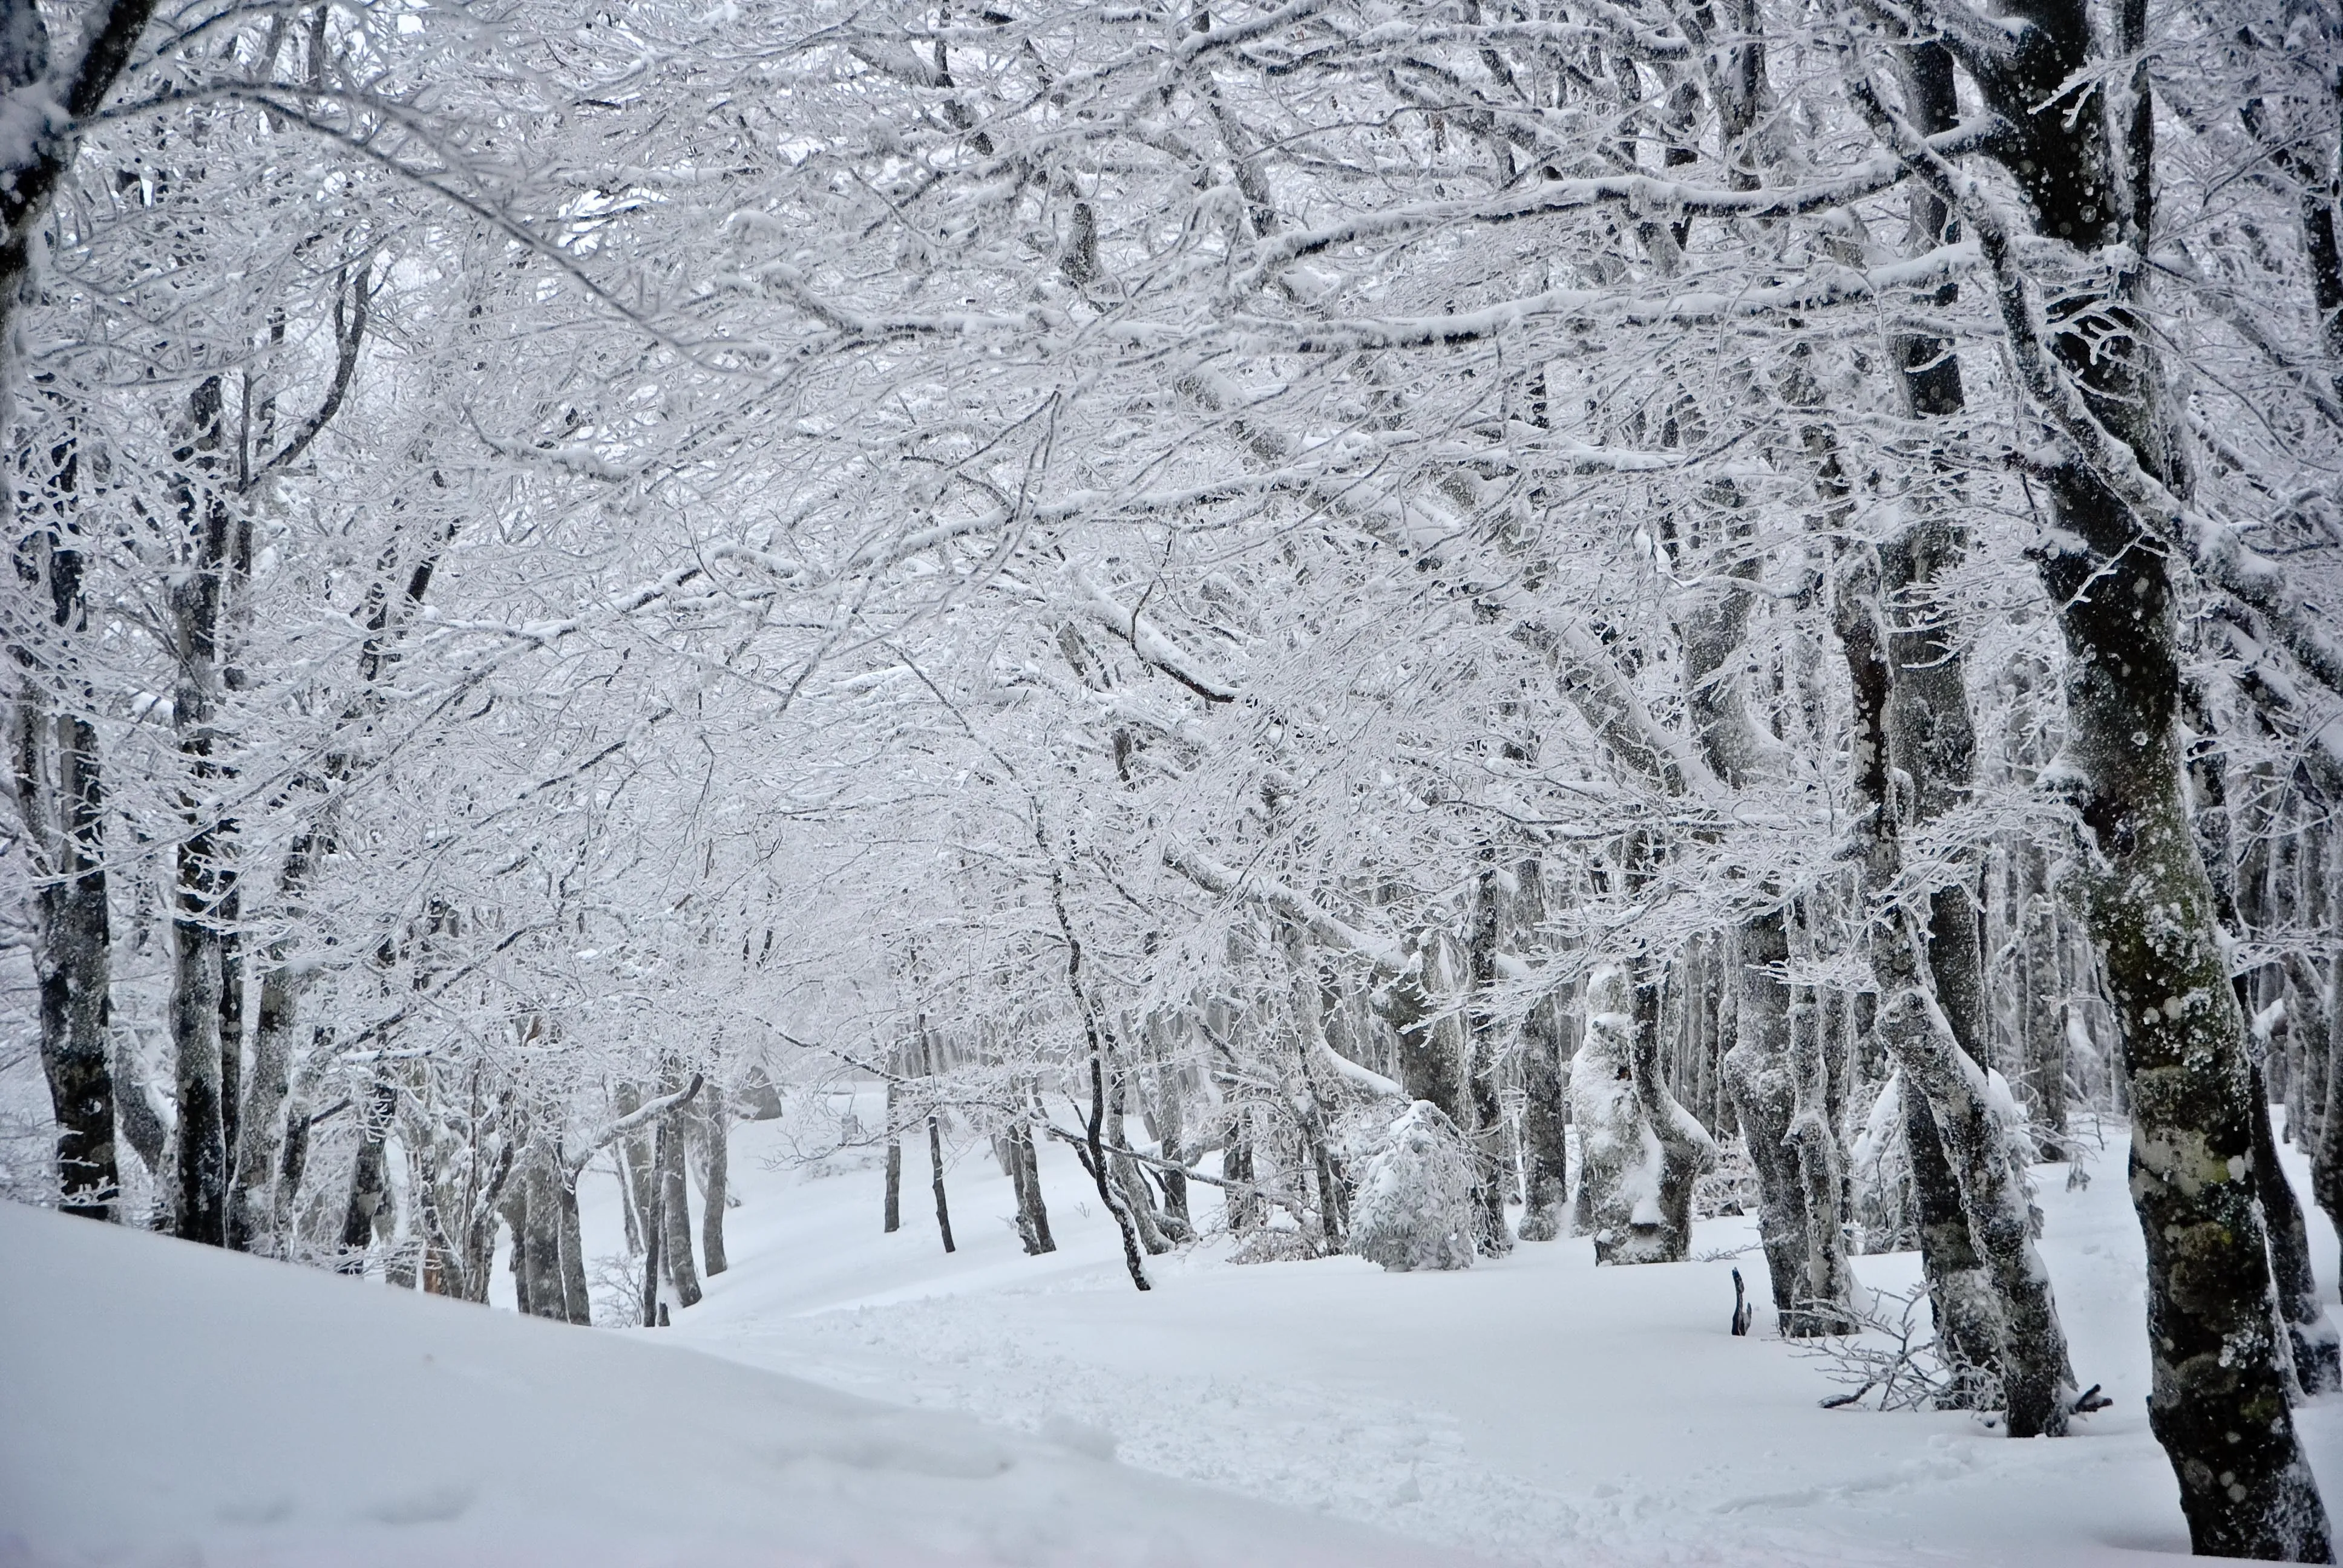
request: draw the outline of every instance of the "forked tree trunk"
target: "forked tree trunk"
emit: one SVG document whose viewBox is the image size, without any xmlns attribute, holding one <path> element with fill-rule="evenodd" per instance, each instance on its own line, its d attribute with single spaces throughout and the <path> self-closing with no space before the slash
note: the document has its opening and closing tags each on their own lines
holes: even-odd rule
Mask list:
<svg viewBox="0 0 2343 1568">
<path fill-rule="evenodd" d="M 1805 1332 L 1814 1334 L 1845 1332 L 1856 1327 L 1853 1311 L 1855 1285 L 1846 1257 L 1841 1211 L 1843 1183 L 1838 1139 L 1827 1104 L 1829 1094 L 1820 1006 L 1811 1000 L 1790 1008 L 1788 1071 L 1793 1088 L 1793 1113 L 1787 1141 L 1794 1154 L 1805 1225 L 1799 1303 L 1810 1320 Z"/>
<path fill-rule="evenodd" d="M 1017 1226 L 1021 1245 L 1028 1255 L 1038 1255 L 1056 1250 L 1040 1183 L 1037 1151 L 1030 1123 L 1021 1118 L 1011 1124 L 1006 1135 L 1010 1170 L 1017 1201 Z"/>
<path fill-rule="evenodd" d="M 250 1251 L 276 1234 L 281 1221 L 274 1192 L 283 1141 L 289 1131 L 287 1107 L 294 1032 L 302 983 L 300 971 L 288 962 L 290 942 L 279 940 L 266 950 L 254 1032 L 254 1059 L 240 1121 L 229 1201 L 227 1244 L 235 1250 Z M 301 832 L 289 850 L 279 883 L 289 920 L 300 918 L 299 900 L 314 874 L 323 845 L 317 831 Z"/>
</svg>

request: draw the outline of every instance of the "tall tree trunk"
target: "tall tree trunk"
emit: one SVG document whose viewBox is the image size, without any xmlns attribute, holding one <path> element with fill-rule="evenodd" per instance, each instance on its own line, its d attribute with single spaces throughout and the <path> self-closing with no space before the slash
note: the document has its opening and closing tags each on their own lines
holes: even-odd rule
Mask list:
<svg viewBox="0 0 2343 1568">
<path fill-rule="evenodd" d="M 2010 1134 L 1987 1091 L 1983 1067 L 1963 1049 L 1950 1017 L 1934 994 L 1927 962 L 1936 946 L 1892 894 L 1903 877 L 1902 823 L 1890 778 L 1893 682 L 1878 564 L 1857 556 L 1841 576 L 1835 620 L 1848 664 L 1855 711 L 1855 795 L 1869 809 L 1862 829 L 1865 882 L 1878 899 L 1870 944 L 1883 1041 L 1902 1070 L 1909 1095 L 1928 1109 L 1932 1129 L 1922 1129 L 1912 1146 L 1926 1151 L 1930 1130 L 1959 1198 L 1974 1254 L 1992 1283 L 1996 1356 L 2005 1397 L 2005 1428 L 2013 1437 L 2064 1433 L 2075 1403 L 2074 1379 L 2047 1274 L 2035 1249 L 2022 1169 L 2012 1157 Z M 1955 1353 L 1970 1357 L 1989 1325 L 1967 1268 L 1949 1268 L 1933 1283 L 1944 1319 L 1967 1343 Z M 1916 1156 L 1916 1182 L 1924 1205 L 1941 1204 L 1935 1171 L 1921 1171 Z M 1956 1237 L 1938 1234 L 1939 1267 L 1959 1261 Z M 1981 1029 L 1974 993 L 1961 998 L 1967 1028 Z M 1963 957 L 1957 928 L 1944 950 L 1956 965 Z M 1943 902 L 1931 900 L 1932 920 Z M 1924 1206 L 1924 1237 L 1931 1224 Z"/>
<path fill-rule="evenodd" d="M 186 466 L 178 483 L 177 508 L 186 544 L 169 594 L 176 665 L 172 720 L 187 774 L 178 803 L 186 829 L 176 855 L 175 943 L 170 1009 L 177 1104 L 174 1229 L 183 1239 L 226 1244 L 228 1181 L 226 1091 L 220 1030 L 222 984 L 221 908 L 226 850 L 220 822 L 208 814 L 217 779 L 218 643 L 230 528 L 227 508 L 214 487 L 223 437 L 221 379 L 214 375 L 199 384 L 189 398 L 190 442 L 176 456 Z"/>
<path fill-rule="evenodd" d="M 275 1233 L 282 1219 L 273 1200 L 283 1140 L 287 1134 L 286 1104 L 302 974 L 289 960 L 289 939 L 279 939 L 265 950 L 254 1036 L 254 1059 L 240 1118 L 229 1203 L 227 1245 L 248 1251 Z M 323 845 L 319 834 L 312 829 L 298 835 L 288 851 L 279 884 L 288 922 L 301 919 L 301 900 L 317 868 Z"/>
<path fill-rule="evenodd" d="M 886 1147 L 883 1231 L 891 1234 L 900 1230 L 902 1154 L 900 1133 L 899 1073 L 890 1071 L 886 1085 L 887 1142 Z"/>
<path fill-rule="evenodd" d="M 684 1159 L 683 1134 L 671 1115 L 660 1118 L 656 1141 L 662 1242 L 667 1277 L 674 1288 L 679 1307 L 690 1308 L 702 1298 L 692 1252 L 692 1237 Z"/>
<path fill-rule="evenodd" d="M 709 1278 L 725 1272 L 729 1266 L 725 1246 L 724 1216 L 728 1201 L 729 1105 L 721 1089 L 712 1082 L 705 1089 L 700 1121 L 706 1149 L 706 1171 L 703 1194 L 702 1259 Z"/>
<path fill-rule="evenodd" d="M 515 1241 L 518 1261 L 517 1272 L 524 1288 L 524 1312 L 541 1317 L 564 1320 L 568 1315 L 561 1243 L 561 1207 L 557 1194 L 563 1182 L 549 1139 L 539 1136 L 523 1157 L 526 1164 L 517 1217 Z"/>
<path fill-rule="evenodd" d="M 1738 1039 L 1723 1063 L 1735 1111 L 1757 1176 L 1761 1241 L 1767 1262 L 1771 1292 L 1785 1337 L 1803 1337 L 1830 1332 L 1803 1308 L 1801 1297 L 1807 1262 L 1808 1227 L 1798 1161 L 1789 1141 L 1796 1108 L 1796 1087 L 1789 1058 L 1789 992 L 1778 973 L 1788 959 L 1785 916 L 1777 909 L 1744 924 L 1739 934 Z"/>
<path fill-rule="evenodd" d="M 646 1238 L 640 1293 L 641 1321 L 644 1328 L 662 1327 L 659 1295 L 666 1227 L 663 1215 L 663 1205 L 650 1204 L 645 1209 Z"/>
<path fill-rule="evenodd" d="M 1465 970 L 1471 1000 L 1466 1011 L 1467 1087 L 1473 1120 L 1470 1125 L 1475 1172 L 1476 1253 L 1484 1258 L 1501 1257 L 1512 1251 L 1515 1240 L 1507 1222 L 1506 1208 L 1515 1182 L 1512 1132 L 1502 1109 L 1501 1088 L 1506 1056 L 1506 1030 L 1485 1002 L 1496 983 L 1498 950 L 1504 936 L 1506 900 L 1491 848 L 1483 851 L 1483 868 L 1476 879 L 1473 917 L 1468 935 Z"/>
<path fill-rule="evenodd" d="M 1564 1070 L 1564 1030 L 1559 998 L 1542 1000 L 1532 1011 L 1526 1027 L 1523 1057 L 1524 1104 L 1522 1121 L 1524 1172 L 1524 1211 L 1518 1233 L 1523 1241 L 1547 1241 L 1560 1234 L 1569 1204 L 1567 1157 L 1568 1090 Z"/>
<path fill-rule="evenodd" d="M 57 1130 L 55 1148 L 61 1210 L 85 1217 L 110 1219 L 118 1192 L 115 1097 L 106 1036 L 110 1020 L 110 931 L 104 855 L 104 798 L 95 730 L 83 717 L 51 709 L 51 699 L 28 673 L 11 716 L 14 782 L 26 843 L 42 879 L 33 899 L 41 1057 Z M 80 599 L 79 552 L 51 548 L 46 565 L 60 625 L 79 626 L 85 616 Z"/>
<path fill-rule="evenodd" d="M 931 1188 L 937 1221 L 943 1250 L 948 1255 L 956 1251 L 950 1218 L 941 1142 L 940 1113 L 930 1110 L 926 1124 L 931 1167 Z"/>
<path fill-rule="evenodd" d="M 109 1053 L 111 942 L 105 853 L 105 795 L 97 735 L 88 715 L 96 701 L 94 684 L 79 668 L 78 643 L 89 629 L 83 554 L 75 520 L 80 474 L 78 441 L 70 437 L 51 451 L 46 491 L 17 491 L 29 531 L 14 544 L 20 571 L 34 567 L 48 593 L 53 647 L 13 648 L 25 678 L 11 715 L 13 778 L 29 861 L 40 879 L 33 900 L 41 1058 L 57 1131 L 55 1149 L 61 1209 L 67 1213 L 110 1220 L 119 1192 L 115 1096 Z M 37 677 L 45 663 L 61 676 L 55 689 Z M 10 62 L 9 75 L 34 65 L 29 56 Z M 0 376 L 5 373 L 5 349 L 0 347 Z"/>
<path fill-rule="evenodd" d="M 558 1174 L 552 1187 L 558 1213 L 559 1269 L 567 1322 L 586 1327 L 592 1323 L 591 1298 L 585 1268 L 580 1215 L 574 1180 L 564 1171 Z"/>
<path fill-rule="evenodd" d="M 361 1135 L 338 1238 L 343 1255 L 337 1266 L 344 1272 L 361 1273 L 388 1194 L 386 1142 L 396 1111 L 397 1091 L 386 1073 L 377 1068 L 361 1111 Z"/>
<path fill-rule="evenodd" d="M 1786 1139 L 1795 1157 L 1805 1222 L 1799 1296 L 1812 1321 L 1810 1333 L 1846 1332 L 1856 1327 L 1853 1311 L 1855 1285 L 1846 1255 L 1841 1218 L 1842 1169 L 1837 1134 L 1828 1110 L 1828 1069 L 1824 1058 L 1823 1020 L 1818 1004 L 1811 1000 L 1792 1005 L 1789 1016 L 1789 1073 L 1793 1087 L 1793 1115 Z"/>
</svg>

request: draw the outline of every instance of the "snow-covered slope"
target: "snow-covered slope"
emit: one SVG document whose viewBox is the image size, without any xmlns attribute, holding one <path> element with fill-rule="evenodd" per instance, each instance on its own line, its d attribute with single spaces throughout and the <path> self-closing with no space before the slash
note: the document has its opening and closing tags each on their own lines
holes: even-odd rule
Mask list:
<svg viewBox="0 0 2343 1568">
<path fill-rule="evenodd" d="M 1143 1473 L 1094 1456 L 1095 1435 L 1063 1425 L 1060 1443 L 868 1401 L 636 1336 L 557 1326 L 0 1202 L 0 1564 L 506 1564 L 592 1568 L 606 1564 L 1014 1564 L 1430 1563 L 1456 1556 Z"/>
<path fill-rule="evenodd" d="M 967 1411 L 1031 1430 L 1070 1420 L 1114 1432 L 1125 1462 L 1513 1560 L 1567 1565 L 1589 1561 L 2090 1565 L 2161 1562 L 2187 1548 L 2171 1473 L 2147 1427 L 2143 1243 L 2125 1191 L 2123 1142 L 2091 1151 L 2088 1185 L 2069 1191 L 2066 1166 L 2040 1167 L 2047 1258 L 2083 1383 L 2101 1382 L 2116 1402 L 2065 1441 L 2011 1442 L 1967 1415 L 1820 1410 L 1835 1387 L 1799 1348 L 1773 1338 L 1766 1313 L 1747 1340 L 1727 1332 L 1735 1263 L 1762 1299 L 1766 1285 L 1752 1219 L 1703 1222 L 1692 1263 L 1596 1270 L 1584 1240 L 1533 1244 L 1463 1273 L 1388 1274 L 1355 1259 L 1232 1267 L 1213 1245 L 1154 1262 L 1155 1291 L 1141 1296 L 1121 1274 L 1111 1227 L 1066 1150 L 1041 1155 L 1061 1253 L 1027 1260 L 1003 1220 L 1014 1209 L 1009 1184 L 980 1149 L 950 1174 L 958 1253 L 942 1256 L 928 1199 L 925 1149 L 907 1149 L 903 1231 L 880 1235 L 876 1170 L 816 1177 L 756 1157 L 775 1134 L 750 1125 L 736 1145 L 732 1268 L 669 1333 L 714 1352 L 890 1399 Z M 2343 1515 L 2343 1403 L 2330 1397 L 2299 1412 L 2328 1500 Z M 1896 1292 L 1917 1282 L 1916 1254 L 1856 1258 L 1865 1285 Z M 2336 1241 L 2314 1209 L 2314 1244 L 2331 1302 Z"/>
</svg>

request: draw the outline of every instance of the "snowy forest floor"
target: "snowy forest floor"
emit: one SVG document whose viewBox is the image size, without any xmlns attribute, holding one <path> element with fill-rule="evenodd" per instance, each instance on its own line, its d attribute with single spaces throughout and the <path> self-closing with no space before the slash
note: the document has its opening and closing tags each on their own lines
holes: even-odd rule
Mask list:
<svg viewBox="0 0 2343 1568">
<path fill-rule="evenodd" d="M 940 1253 L 920 1146 L 907 1145 L 902 1231 L 880 1233 L 880 1175 L 870 1151 L 793 1162 L 779 1123 L 738 1128 L 728 1272 L 668 1332 L 585 1332 L 0 1206 L 0 1566 L 225 1563 L 1359 1563 L 1473 1560 L 1549 1563 L 2139 1564 L 2187 1549 L 2168 1469 L 2147 1430 L 2141 1241 L 2125 1193 L 2121 1142 L 2090 1151 L 2090 1185 L 2069 1190 L 2063 1165 L 2040 1169 L 2049 1261 L 2080 1374 L 2116 1401 L 2065 1442 L 2010 1442 L 1967 1415 L 1820 1410 L 1835 1387 L 1796 1344 L 1727 1333 L 1733 1264 L 1763 1293 L 1753 1220 L 1704 1221 L 1693 1263 L 1596 1270 L 1584 1239 L 1530 1244 L 1463 1273 L 1390 1275 L 1354 1259 L 1234 1266 L 1224 1237 L 1151 1263 L 1156 1290 L 1142 1297 L 1122 1274 L 1111 1226 L 1064 1148 L 1041 1154 L 1059 1252 L 1026 1259 L 1007 1223 L 1011 1191 L 982 1147 L 962 1153 L 948 1177 L 959 1252 Z M 2300 1412 L 2329 1505 L 2343 1503 L 2343 1400 Z M 616 1181 L 600 1167 L 583 1186 L 589 1252 L 618 1251 Z M 1865 1286 L 1898 1292 L 1916 1280 L 1915 1256 L 1858 1258 Z M 2331 1301 L 2336 1239 L 2313 1210 L 2313 1239 Z"/>
<path fill-rule="evenodd" d="M 734 1146 L 733 1176 L 746 1201 L 728 1217 L 731 1267 L 672 1333 L 698 1349 L 883 1399 L 965 1412 L 1027 1431 L 1081 1426 L 1112 1434 L 1120 1461 L 1496 1559 L 1534 1563 L 2091 1563 L 2187 1552 L 2172 1474 L 2147 1428 L 2143 1250 L 2117 1129 L 2085 1155 L 2088 1185 L 2068 1189 L 2066 1165 L 2037 1168 L 2046 1255 L 2082 1384 L 2101 1383 L 2115 1402 L 2065 1442 L 2011 1442 L 1965 1413 L 1823 1410 L 1819 1401 L 1842 1391 L 1800 1345 L 1778 1339 L 1765 1311 L 1752 1338 L 1729 1335 L 1735 1265 L 1761 1301 L 1767 1287 L 1753 1216 L 1701 1222 L 1691 1263 L 1597 1270 L 1584 1238 L 1530 1244 L 1463 1272 L 1391 1274 L 1355 1258 L 1233 1266 L 1225 1237 L 1151 1262 L 1152 1293 L 1131 1289 L 1111 1223 L 1068 1149 L 1052 1144 L 1041 1156 L 1059 1252 L 1026 1259 L 1011 1227 L 1012 1189 L 983 1148 L 964 1152 L 947 1177 L 959 1251 L 940 1253 L 923 1146 L 906 1141 L 901 1232 L 881 1235 L 880 1170 L 781 1163 L 774 1124 L 746 1124 Z M 2301 1412 L 2329 1506 L 2343 1510 L 2343 1402 L 2329 1398 Z M 1899 1292 L 1918 1282 L 1916 1252 L 1855 1259 L 1866 1289 Z M 2323 1215 L 2307 1204 L 2327 1300 L 2336 1297 L 2336 1240 Z M 1199 1218 L 1218 1218 L 1218 1194 L 1196 1188 Z M 2288 1149 L 2289 1172 L 2307 1195 L 2308 1167 Z"/>
</svg>

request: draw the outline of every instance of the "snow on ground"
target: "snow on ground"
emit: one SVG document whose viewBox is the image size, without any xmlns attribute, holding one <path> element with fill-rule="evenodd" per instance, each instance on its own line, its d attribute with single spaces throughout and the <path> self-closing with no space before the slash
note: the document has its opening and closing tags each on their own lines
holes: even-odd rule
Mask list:
<svg viewBox="0 0 2343 1568">
<path fill-rule="evenodd" d="M 2011 1442 L 1965 1414 L 1821 1411 L 1834 1386 L 1796 1345 L 1726 1332 L 1734 1263 L 1763 1292 L 1750 1220 L 1704 1222 L 1693 1263 L 1596 1270 L 1584 1240 L 1533 1244 L 1464 1273 L 1392 1275 L 1353 1259 L 1236 1267 L 1217 1241 L 1153 1262 L 1154 1292 L 1131 1291 L 1096 1198 L 1062 1147 L 1041 1154 L 1059 1253 L 1025 1259 L 1008 1224 L 1011 1189 L 982 1148 L 963 1153 L 949 1174 L 959 1252 L 940 1253 L 920 1146 L 907 1146 L 903 1231 L 881 1235 L 880 1171 L 855 1151 L 799 1165 L 778 1124 L 743 1124 L 734 1145 L 729 1271 L 669 1331 L 582 1332 L 0 1205 L 0 1565 L 112 1563 L 900 1563 L 959 1562 L 1162 1564 L 1501 1561 L 1564 1564 L 2151 1564 L 2187 1547 L 2168 1472 L 2147 1429 L 2141 1245 L 2112 1140 L 2081 1190 L 2043 1167 L 2046 1248 L 2081 1374 L 2117 1401 L 2068 1441 Z M 2300 1412 L 2328 1498 L 2343 1505 L 2343 1401 Z M 598 1170 L 585 1189 L 589 1250 L 617 1251 L 616 1182 Z M 1915 1257 L 1857 1259 L 1867 1286 L 1908 1286 Z M 2313 1211 L 2320 1262 L 2331 1271 L 2335 1238 Z"/>
<path fill-rule="evenodd" d="M 1068 1428 L 1054 1443 L 939 1412 L 905 1411 L 689 1352 L 676 1341 L 570 1328 L 0 1202 L 0 1565 L 21 1568 L 495 1564 L 517 1568 L 974 1565 L 1430 1564 L 1450 1555 L 1301 1513 L 1227 1496 L 1102 1460 L 1094 1436 Z"/>
<path fill-rule="evenodd" d="M 2125 1187 L 2122 1142 L 2089 1151 L 2089 1185 L 2068 1191 L 2065 1165 L 2040 1168 L 2046 1251 L 2083 1383 L 2101 1382 L 2116 1402 L 2066 1441 L 2012 1442 L 1963 1413 L 1821 1410 L 1836 1387 L 1798 1347 L 1772 1336 L 1768 1312 L 1747 1340 L 1728 1333 L 1735 1264 L 1762 1298 L 1765 1279 L 1752 1218 L 1703 1222 L 1692 1263 L 1596 1270 L 1585 1240 L 1533 1243 L 1462 1273 L 1390 1274 L 1353 1258 L 1235 1267 L 1214 1244 L 1153 1262 L 1154 1292 L 1138 1294 L 1121 1271 L 1112 1228 L 1068 1150 L 1052 1145 L 1041 1156 L 1059 1254 L 1025 1259 L 1009 1225 L 1011 1189 L 982 1147 L 962 1154 L 949 1175 L 959 1252 L 940 1254 L 921 1146 L 906 1144 L 902 1232 L 881 1235 L 877 1169 L 817 1175 L 769 1161 L 781 1139 L 771 1124 L 749 1124 L 736 1144 L 732 1169 L 747 1200 L 729 1219 L 732 1268 L 669 1334 L 713 1353 L 886 1399 L 964 1412 L 1031 1431 L 1072 1422 L 1112 1432 L 1121 1462 L 1503 1559 L 1533 1563 L 2148 1563 L 2187 1549 L 2170 1472 L 2147 1429 L 2143 1246 Z M 2300 1412 L 2328 1497 L 2343 1513 L 2343 1402 L 2327 1399 Z M 1856 1259 L 1865 1286 L 1896 1292 L 1917 1282 L 1916 1253 Z M 2313 1209 L 2314 1239 L 2332 1301 L 2335 1237 Z M 1200 1190 L 1199 1215 L 1217 1216 L 1217 1198 Z"/>
</svg>

